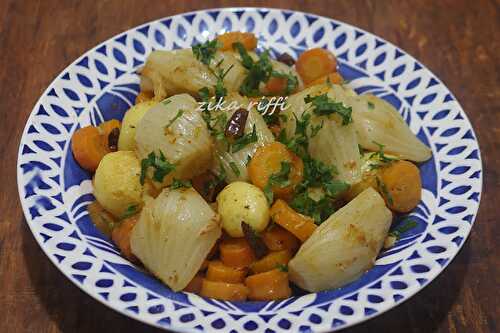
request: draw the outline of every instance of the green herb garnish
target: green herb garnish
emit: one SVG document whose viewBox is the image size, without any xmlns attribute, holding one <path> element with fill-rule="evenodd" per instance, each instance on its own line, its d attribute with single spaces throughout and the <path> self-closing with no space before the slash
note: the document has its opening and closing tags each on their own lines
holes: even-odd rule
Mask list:
<svg viewBox="0 0 500 333">
<path fill-rule="evenodd" d="M 141 169 L 140 182 L 143 186 L 147 172 L 150 167 L 154 168 L 153 176 L 152 179 L 158 182 L 162 182 L 165 176 L 174 170 L 175 170 L 175 165 L 170 163 L 165 157 L 162 151 L 160 149 L 158 157 L 154 152 L 150 153 L 147 158 L 141 160 Z"/>
<path fill-rule="evenodd" d="M 233 48 L 238 51 L 241 57 L 241 63 L 248 71 L 247 75 L 244 80 L 239 89 L 240 93 L 246 96 L 258 96 L 260 93 L 258 88 L 260 83 L 268 81 L 272 73 L 272 63 L 271 63 L 268 49 L 259 55 L 259 59 L 255 61 L 251 58 L 247 51 L 242 44 L 238 42 L 233 44 Z"/>
<path fill-rule="evenodd" d="M 371 153 L 369 157 L 370 159 L 375 158 L 381 163 L 372 163 L 370 164 L 370 168 L 371 170 L 380 168 L 388 164 L 398 160 L 398 158 L 394 158 L 386 156 L 384 152 L 384 148 L 385 146 L 374 141 L 372 142 L 379 147 L 379 151 Z"/>
<path fill-rule="evenodd" d="M 295 133 L 289 139 L 283 129 L 277 139 L 283 143 L 291 150 L 302 158 L 304 165 L 304 174 L 302 182 L 295 187 L 295 195 L 290 204 L 291 207 L 300 213 L 312 217 L 318 225 L 335 212 L 335 202 L 341 193 L 345 192 L 349 187 L 348 183 L 333 179 L 337 171 L 333 166 L 328 166 L 324 163 L 311 157 L 308 152 L 309 138 L 316 135 L 323 125 L 311 125 L 311 113 L 304 112 L 299 119 L 295 115 Z M 312 188 L 317 188 L 321 193 L 321 197 L 313 199 L 308 192 Z"/>
<path fill-rule="evenodd" d="M 240 171 L 238 167 L 235 162 L 231 161 L 230 163 L 229 161 L 229 165 L 236 177 L 239 177 L 240 175 Z"/>
<path fill-rule="evenodd" d="M 272 204 L 274 200 L 274 195 L 272 189 L 275 185 L 280 188 L 284 188 L 291 185 L 291 181 L 289 180 L 289 176 L 291 169 L 291 163 L 287 161 L 281 161 L 281 170 L 276 173 L 271 174 L 266 185 L 263 190 L 266 197 L 269 203 Z"/>
<path fill-rule="evenodd" d="M 182 110 L 178 110 L 177 114 L 174 116 L 164 128 L 166 130 L 168 130 L 171 125 L 179 118 L 183 115 L 184 111 L 184 110 L 180 109 Z"/>
<path fill-rule="evenodd" d="M 335 102 L 332 98 L 331 100 L 326 93 L 324 94 L 312 97 L 308 95 L 303 99 L 307 103 L 312 103 L 313 113 L 319 116 L 327 116 L 334 113 L 339 114 L 342 118 L 342 125 L 346 125 L 352 122 L 352 108 L 344 106 L 343 102 Z"/>
<path fill-rule="evenodd" d="M 197 60 L 201 62 L 206 65 L 209 65 L 211 60 L 213 59 L 216 52 L 220 45 L 216 38 L 213 40 L 209 40 L 203 43 L 195 45 L 192 46 L 192 51 Z"/>
<path fill-rule="evenodd" d="M 192 184 L 190 180 L 182 180 L 174 178 L 172 183 L 169 187 L 173 190 L 183 188 L 188 188 L 192 187 Z"/>
<path fill-rule="evenodd" d="M 378 177 L 376 177 L 377 185 L 378 187 L 389 204 L 391 207 L 393 204 L 393 199 L 386 186 L 384 182 Z"/>
<path fill-rule="evenodd" d="M 231 153 L 235 153 L 239 151 L 249 144 L 253 143 L 258 141 L 257 133 L 256 132 L 256 127 L 254 123 L 253 128 L 251 133 L 248 133 L 237 139 L 234 142 L 231 146 Z"/>
<path fill-rule="evenodd" d="M 407 222 L 405 223 L 400 225 L 390 232 L 389 235 L 394 237 L 397 239 L 399 239 L 403 233 L 412 229 L 418 226 L 418 223 L 414 220 L 409 218 L 402 222 Z"/>
<path fill-rule="evenodd" d="M 374 109 L 375 107 L 374 103 L 373 103 L 369 101 L 367 103 L 369 109 Z"/>
<path fill-rule="evenodd" d="M 276 71 L 272 71 L 271 74 L 272 77 L 282 78 L 286 79 L 287 83 L 284 93 L 285 95 L 289 95 L 290 94 L 296 90 L 298 86 L 298 80 L 296 76 L 290 73 L 284 73 Z"/>
<path fill-rule="evenodd" d="M 126 210 L 122 216 L 121 219 L 125 219 L 130 217 L 134 215 L 138 212 L 139 205 L 135 204 L 137 205 L 132 205 L 128 206 Z"/>
<path fill-rule="evenodd" d="M 288 272 L 288 266 L 285 264 L 279 264 L 275 267 L 279 270 L 283 272 Z"/>
</svg>

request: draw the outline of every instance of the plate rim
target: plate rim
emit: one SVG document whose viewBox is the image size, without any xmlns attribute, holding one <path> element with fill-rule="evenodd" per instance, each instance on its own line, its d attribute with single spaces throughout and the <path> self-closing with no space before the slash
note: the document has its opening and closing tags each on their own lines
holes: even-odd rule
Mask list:
<svg viewBox="0 0 500 333">
<path fill-rule="evenodd" d="M 443 81 L 423 63 L 406 50 L 376 34 L 354 25 L 334 18 L 303 11 L 277 7 L 230 6 L 232 7 L 222 7 L 208 8 L 179 13 L 154 19 L 131 27 L 109 37 L 87 50 L 66 66 L 54 77 L 40 95 L 26 119 L 19 143 L 16 165 L 16 179 L 19 199 L 21 203 L 24 219 L 38 245 L 49 260 L 69 281 L 90 297 L 109 308 L 125 316 L 150 326 L 180 332 L 199 332 L 198 330 L 181 327 L 170 324 L 162 325 L 148 321 L 141 316 L 113 306 L 111 302 L 106 302 L 87 291 L 83 284 L 78 284 L 69 276 L 67 271 L 47 252 L 40 239 L 35 233 L 32 224 L 28 222 L 29 212 L 26 207 L 26 201 L 21 197 L 22 189 L 21 180 L 23 176 L 20 162 L 22 154 L 22 147 L 30 125 L 35 116 L 35 112 L 44 97 L 50 90 L 55 82 L 63 77 L 67 69 L 75 65 L 87 55 L 101 47 L 106 43 L 130 32 L 161 21 L 192 14 L 214 11 L 218 12 L 255 11 L 274 11 L 301 14 L 307 16 L 329 20 L 359 31 L 376 38 L 396 49 L 400 50 L 413 61 L 421 65 L 438 83 L 442 85 L 453 98 L 460 110 L 468 127 L 474 137 L 474 141 L 477 146 L 480 175 L 479 176 L 479 192 L 477 204 L 475 208 L 474 215 L 463 241 L 458 246 L 455 252 L 449 256 L 449 260 L 437 271 L 430 276 L 426 284 L 412 291 L 400 301 L 391 303 L 372 314 L 350 321 L 341 326 L 340 330 L 366 322 L 385 313 L 399 306 L 412 298 L 432 283 L 439 275 L 443 273 L 450 264 L 462 250 L 469 237 L 476 220 L 481 202 L 484 184 L 484 168 L 479 140 L 468 115 L 454 94 Z M 323 323 L 315 326 L 313 332 L 330 332 L 334 328 Z"/>
</svg>

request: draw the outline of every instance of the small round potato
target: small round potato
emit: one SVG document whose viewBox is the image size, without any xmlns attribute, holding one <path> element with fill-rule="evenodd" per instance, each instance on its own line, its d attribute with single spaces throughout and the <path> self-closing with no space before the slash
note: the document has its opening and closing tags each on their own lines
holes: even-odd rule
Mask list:
<svg viewBox="0 0 500 333">
<path fill-rule="evenodd" d="M 133 152 L 129 151 L 119 151 L 106 154 L 99 164 L 94 177 L 94 195 L 99 203 L 109 212 L 118 218 L 122 218 L 129 207 L 133 205 L 139 205 L 142 201 L 142 192 L 143 188 L 140 182 L 140 177 L 141 167 L 139 161 Z"/>
<path fill-rule="evenodd" d="M 137 104 L 131 107 L 125 114 L 122 124 L 119 138 L 118 145 L 119 150 L 127 150 L 134 151 L 136 144 L 135 137 L 136 129 L 137 125 L 142 118 L 148 110 L 152 107 L 158 103 L 152 100 L 150 101 L 145 101 Z"/>
<path fill-rule="evenodd" d="M 244 222 L 250 225 L 252 229 L 258 232 L 262 231 L 267 227 L 269 220 L 269 206 L 266 198 L 263 192 L 257 187 L 249 183 L 237 181 L 232 183 L 225 187 L 217 197 L 218 211 L 221 217 L 223 229 L 232 237 L 243 237 L 244 235 L 242 230 L 241 223 Z"/>
</svg>

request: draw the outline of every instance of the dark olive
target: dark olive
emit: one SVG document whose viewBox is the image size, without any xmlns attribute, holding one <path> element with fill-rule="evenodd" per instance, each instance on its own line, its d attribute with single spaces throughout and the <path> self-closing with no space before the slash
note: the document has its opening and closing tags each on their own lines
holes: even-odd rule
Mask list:
<svg viewBox="0 0 500 333">
<path fill-rule="evenodd" d="M 241 226 L 243 231 L 244 236 L 251 248 L 256 258 L 260 259 L 266 255 L 269 251 L 266 245 L 260 236 L 255 232 L 250 225 L 244 222 L 241 222 Z"/>
<path fill-rule="evenodd" d="M 295 61 L 292 56 L 291 56 L 287 53 L 283 53 L 277 57 L 277 61 L 281 62 L 289 66 L 293 66 L 295 63 Z"/>
<path fill-rule="evenodd" d="M 118 150 L 118 142 L 120 131 L 120 129 L 119 128 L 115 128 L 109 133 L 108 138 L 108 147 L 112 153 Z"/>
<path fill-rule="evenodd" d="M 235 111 L 227 123 L 225 131 L 225 137 L 232 139 L 237 139 L 243 136 L 247 118 L 248 116 L 248 110 L 241 108 Z"/>
</svg>

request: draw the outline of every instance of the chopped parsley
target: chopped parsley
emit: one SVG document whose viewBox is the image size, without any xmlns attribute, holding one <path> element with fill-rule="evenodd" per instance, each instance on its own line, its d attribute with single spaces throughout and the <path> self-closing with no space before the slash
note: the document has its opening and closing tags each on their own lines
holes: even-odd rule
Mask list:
<svg viewBox="0 0 500 333">
<path fill-rule="evenodd" d="M 184 111 L 185 110 L 179 109 L 181 110 L 178 110 L 177 114 L 170 120 L 168 124 L 164 127 L 165 131 L 168 130 L 171 125 L 179 118 L 183 115 Z"/>
<path fill-rule="evenodd" d="M 394 237 L 397 239 L 399 239 L 403 233 L 417 227 L 418 223 L 414 220 L 409 218 L 403 221 L 404 224 L 402 224 L 389 233 L 389 235 Z"/>
<path fill-rule="evenodd" d="M 239 177 L 241 173 L 238 167 L 235 162 L 231 161 L 230 163 L 229 161 L 229 165 L 231 169 L 232 170 L 236 177 Z"/>
<path fill-rule="evenodd" d="M 303 178 L 302 182 L 295 187 L 295 195 L 290 204 L 291 207 L 300 213 L 312 217 L 318 225 L 336 211 L 334 203 L 341 193 L 345 192 L 349 187 L 348 183 L 334 179 L 334 176 L 337 172 L 335 168 L 311 157 L 308 152 L 309 141 L 310 137 L 316 135 L 323 125 L 321 124 L 315 126 L 311 124 L 311 113 L 304 112 L 299 118 L 295 115 L 295 130 L 294 135 L 289 138 L 283 129 L 277 139 L 284 144 L 297 155 L 302 158 L 304 165 Z M 318 189 L 321 194 L 321 198 L 313 198 L 308 191 L 313 188 Z"/>
<path fill-rule="evenodd" d="M 280 188 L 284 188 L 291 185 L 291 181 L 289 180 L 289 176 L 291 169 L 291 163 L 287 161 L 281 161 L 281 168 L 279 172 L 271 174 L 265 187 L 264 188 L 264 193 L 269 203 L 272 204 L 274 197 L 272 189 L 275 185 Z"/>
<path fill-rule="evenodd" d="M 132 205 L 128 206 L 126 210 L 122 216 L 121 219 L 125 219 L 130 217 L 134 215 L 138 212 L 139 206 L 138 204 L 134 204 L 136 205 Z"/>
<path fill-rule="evenodd" d="M 173 190 L 183 188 L 188 188 L 192 187 L 191 181 L 187 180 L 183 180 L 177 179 L 174 178 L 172 183 L 169 187 Z"/>
<path fill-rule="evenodd" d="M 254 123 L 253 128 L 251 133 L 248 133 L 237 139 L 232 143 L 231 148 L 231 153 L 235 153 L 243 149 L 247 145 L 258 141 L 257 133 L 255 124 Z"/>
<path fill-rule="evenodd" d="M 270 60 L 269 51 L 265 50 L 262 54 L 259 55 L 259 59 L 255 62 L 241 43 L 238 42 L 233 44 L 233 48 L 237 50 L 241 57 L 241 63 L 248 71 L 247 75 L 244 80 L 239 89 L 241 94 L 247 96 L 257 96 L 260 94 L 258 89 L 261 82 L 267 82 L 271 76 L 272 72 L 272 64 Z"/>
<path fill-rule="evenodd" d="M 141 160 L 141 169 L 140 182 L 143 186 L 147 172 L 150 167 L 154 168 L 154 170 L 152 179 L 158 182 L 162 182 L 165 176 L 171 172 L 175 170 L 175 165 L 170 163 L 165 157 L 161 149 L 158 156 L 153 152 L 150 153 L 147 158 Z"/>
<path fill-rule="evenodd" d="M 384 148 L 385 146 L 374 141 L 372 142 L 379 147 L 379 150 L 370 154 L 370 159 L 375 158 L 381 163 L 372 163 L 370 166 L 371 169 L 376 169 L 393 162 L 399 160 L 396 158 L 394 158 L 386 156 L 384 152 Z"/>
<path fill-rule="evenodd" d="M 376 178 L 377 184 L 377 186 L 382 193 L 383 197 L 387 200 L 387 202 L 391 207 L 393 204 L 393 199 L 386 186 L 381 179 L 377 176 Z"/>
<path fill-rule="evenodd" d="M 216 84 L 214 88 L 214 91 L 216 99 L 218 100 L 227 96 L 227 90 L 224 85 L 223 82 L 224 79 L 232 68 L 235 66 L 233 65 L 232 65 L 225 70 L 225 71 L 220 68 L 221 63 L 222 64 L 223 60 L 223 58 L 216 66 L 216 71 L 212 73 L 216 76 L 217 80 Z"/>
<path fill-rule="evenodd" d="M 373 103 L 369 101 L 367 101 L 368 108 L 370 109 L 374 109 L 375 107 L 374 103 Z"/>
<path fill-rule="evenodd" d="M 288 272 L 288 265 L 284 264 L 280 264 L 282 263 L 279 264 L 275 267 L 282 272 Z"/>
<path fill-rule="evenodd" d="M 336 113 L 342 117 L 342 125 L 346 125 L 352 122 L 352 108 L 344 106 L 343 102 L 335 102 L 332 98 L 331 100 L 326 93 L 324 94 L 312 97 L 308 95 L 303 100 L 307 103 L 312 103 L 313 113 L 319 116 L 327 116 Z"/>
<path fill-rule="evenodd" d="M 171 100 L 170 99 L 166 99 L 161 102 L 164 106 L 165 106 L 169 104 L 170 102 L 171 104 Z"/>
<path fill-rule="evenodd" d="M 270 76 L 274 77 L 286 79 L 287 82 L 284 93 L 285 95 L 289 95 L 290 94 L 296 90 L 298 86 L 298 80 L 296 76 L 291 73 L 284 73 L 276 71 L 272 71 Z"/>
<path fill-rule="evenodd" d="M 216 38 L 213 40 L 209 40 L 203 43 L 195 45 L 192 46 L 192 51 L 196 59 L 206 65 L 209 65 L 211 60 L 214 58 L 216 52 L 220 45 Z"/>
</svg>

